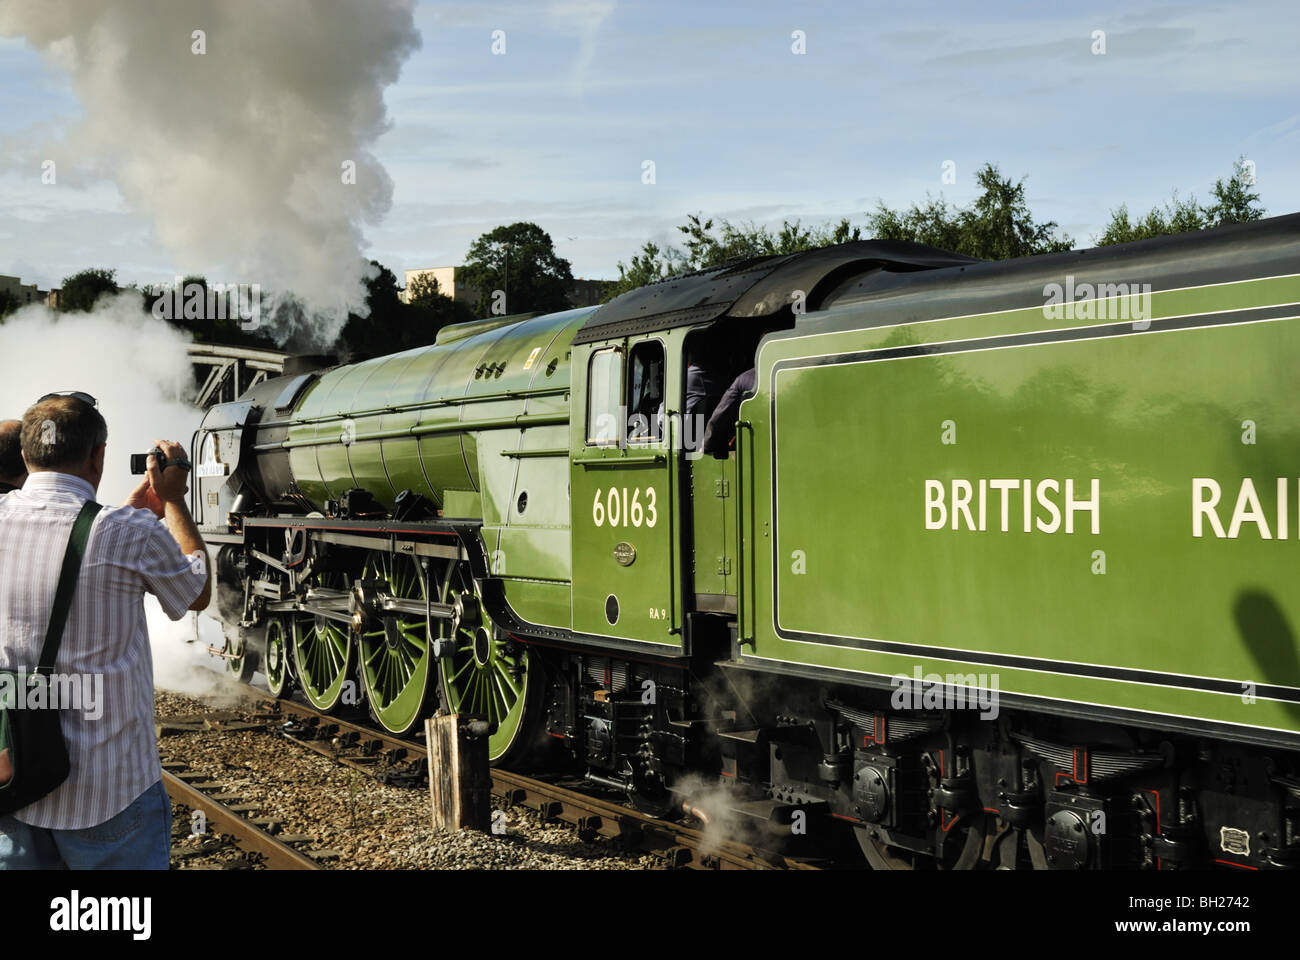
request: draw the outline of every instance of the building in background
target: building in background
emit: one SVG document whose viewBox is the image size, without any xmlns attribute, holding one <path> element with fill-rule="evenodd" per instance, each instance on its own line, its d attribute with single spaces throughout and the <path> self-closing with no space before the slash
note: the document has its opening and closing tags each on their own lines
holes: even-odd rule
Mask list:
<svg viewBox="0 0 1300 960">
<path fill-rule="evenodd" d="M 409 303 L 408 292 L 415 278 L 430 274 L 437 282 L 439 292 L 455 300 L 473 304 L 477 299 L 477 290 L 465 283 L 457 280 L 457 276 L 463 272 L 462 268 L 453 266 L 405 270 L 405 289 L 402 294 L 402 300 Z"/>
<path fill-rule="evenodd" d="M 19 277 L 14 276 L 0 275 L 0 290 L 5 290 L 14 296 L 22 307 L 34 303 L 47 303 L 50 295 L 48 291 L 39 290 L 36 284 L 23 284 Z"/>
<path fill-rule="evenodd" d="M 416 278 L 425 275 L 430 275 L 437 280 L 439 292 L 456 300 L 473 306 L 478 300 L 478 290 L 460 279 L 464 268 L 456 266 L 439 267 L 405 270 L 405 288 L 402 294 L 403 302 L 409 302 L 407 291 Z M 570 305 L 576 307 L 599 304 L 615 281 L 575 278 L 566 292 Z"/>
<path fill-rule="evenodd" d="M 570 305 L 575 307 L 601 304 L 609 289 L 615 285 L 615 281 L 593 279 L 575 278 L 567 291 L 568 298 Z"/>
</svg>

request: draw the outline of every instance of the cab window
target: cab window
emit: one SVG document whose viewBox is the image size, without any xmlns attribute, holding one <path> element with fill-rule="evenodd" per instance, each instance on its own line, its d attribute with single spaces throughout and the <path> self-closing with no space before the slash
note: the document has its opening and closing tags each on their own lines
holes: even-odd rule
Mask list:
<svg viewBox="0 0 1300 960">
<path fill-rule="evenodd" d="M 628 420 L 628 441 L 658 442 L 663 439 L 665 410 L 664 395 L 665 373 L 665 356 L 663 344 L 657 340 L 639 343 L 632 349 L 629 359 L 627 412 Z"/>
<path fill-rule="evenodd" d="M 618 443 L 620 436 L 620 409 L 623 397 L 623 376 L 622 351 L 616 347 L 595 352 L 592 356 L 589 367 L 587 424 L 587 444 L 598 445 Z"/>
</svg>

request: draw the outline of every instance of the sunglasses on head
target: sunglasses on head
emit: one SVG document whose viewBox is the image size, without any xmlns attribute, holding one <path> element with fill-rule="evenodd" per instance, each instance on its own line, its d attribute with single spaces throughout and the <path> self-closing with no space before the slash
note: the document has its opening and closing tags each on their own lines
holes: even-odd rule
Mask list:
<svg viewBox="0 0 1300 960">
<path fill-rule="evenodd" d="M 74 398 L 86 403 L 93 407 L 97 407 L 97 400 L 92 396 L 86 393 L 78 391 L 59 391 L 45 394 L 37 402 L 39 403 L 52 398 L 65 396 Z"/>
</svg>

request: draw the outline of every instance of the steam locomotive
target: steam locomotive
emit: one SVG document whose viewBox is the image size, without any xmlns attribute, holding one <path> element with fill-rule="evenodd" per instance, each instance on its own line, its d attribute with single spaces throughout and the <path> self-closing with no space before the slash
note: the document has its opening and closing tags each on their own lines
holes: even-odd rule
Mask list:
<svg viewBox="0 0 1300 960">
<path fill-rule="evenodd" d="M 341 367 L 292 369 L 209 411 L 194 439 L 194 511 L 213 554 L 229 668 L 326 711 L 362 704 L 384 730 L 409 735 L 437 708 L 489 720 L 493 763 L 569 763 L 647 811 L 672 816 L 703 790 L 738 823 L 790 843 L 857 843 L 875 868 L 1290 868 L 1300 863 L 1300 409 L 1293 386 L 1300 345 L 1300 214 L 1193 234 L 996 263 L 907 243 L 867 241 L 737 262 L 636 289 L 600 307 L 488 318 L 441 329 L 434 345 Z M 685 412 L 688 357 L 722 382 L 753 366 L 757 378 L 725 457 L 701 454 L 702 411 Z"/>
</svg>

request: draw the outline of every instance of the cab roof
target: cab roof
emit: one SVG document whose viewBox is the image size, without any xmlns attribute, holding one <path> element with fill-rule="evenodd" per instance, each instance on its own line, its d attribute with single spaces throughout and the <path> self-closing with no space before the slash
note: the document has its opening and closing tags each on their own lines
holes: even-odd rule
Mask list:
<svg viewBox="0 0 1300 960">
<path fill-rule="evenodd" d="M 574 345 L 708 322 L 724 317 L 753 318 L 769 317 L 788 307 L 801 290 L 807 311 L 816 309 L 823 297 L 849 277 L 874 268 L 895 272 L 908 272 L 979 263 L 978 259 L 907 241 L 866 240 L 846 243 L 788 255 L 774 255 L 740 260 L 704 270 L 672 277 L 625 293 L 599 308 L 574 336 Z"/>
</svg>

